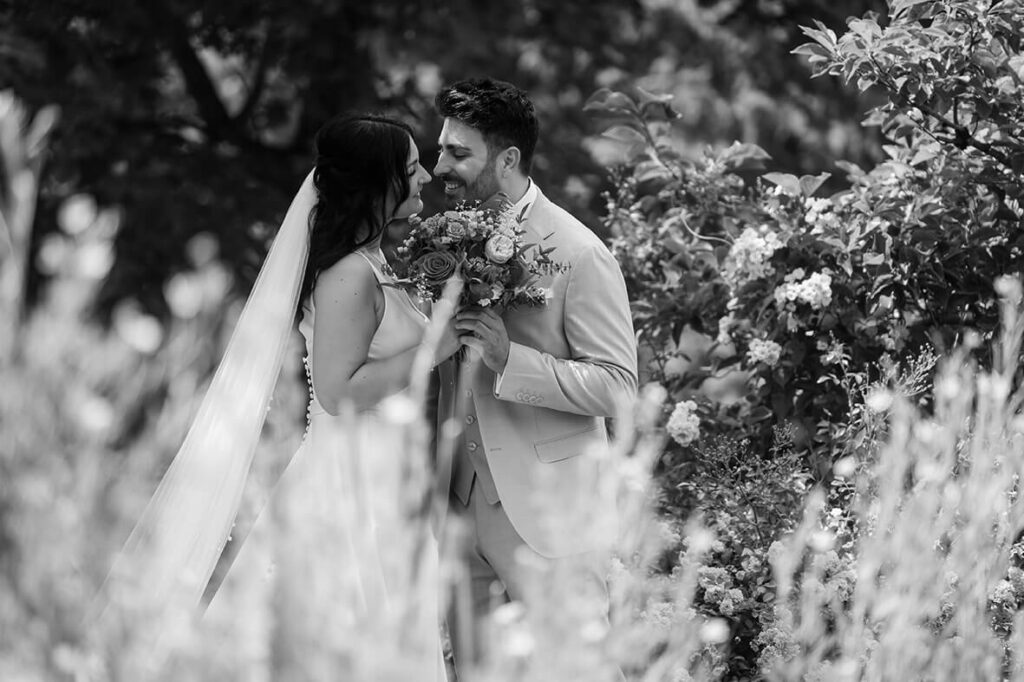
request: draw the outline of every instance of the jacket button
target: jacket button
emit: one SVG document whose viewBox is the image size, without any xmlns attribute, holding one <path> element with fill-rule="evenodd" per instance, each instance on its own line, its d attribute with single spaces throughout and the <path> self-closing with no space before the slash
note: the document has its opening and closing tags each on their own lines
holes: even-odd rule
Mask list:
<svg viewBox="0 0 1024 682">
<path fill-rule="evenodd" d="M 471 441 L 467 443 L 467 448 L 470 452 L 474 452 L 478 449 L 478 444 L 473 441 Z"/>
<path fill-rule="evenodd" d="M 465 419 L 466 423 L 470 425 L 472 425 L 476 420 L 474 416 L 472 415 L 467 415 Z"/>
</svg>

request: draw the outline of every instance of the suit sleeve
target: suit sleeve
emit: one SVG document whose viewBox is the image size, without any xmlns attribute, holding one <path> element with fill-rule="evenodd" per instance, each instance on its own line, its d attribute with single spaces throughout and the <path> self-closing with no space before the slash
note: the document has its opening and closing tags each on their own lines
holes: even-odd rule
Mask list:
<svg viewBox="0 0 1024 682">
<path fill-rule="evenodd" d="M 495 396 L 499 399 L 587 416 L 614 417 L 623 401 L 632 401 L 637 391 L 637 355 L 635 338 L 624 279 L 615 259 L 602 244 L 583 251 L 574 264 L 566 287 L 563 323 L 570 354 L 566 360 L 517 343 L 512 343 L 504 373 L 495 381 Z"/>
</svg>

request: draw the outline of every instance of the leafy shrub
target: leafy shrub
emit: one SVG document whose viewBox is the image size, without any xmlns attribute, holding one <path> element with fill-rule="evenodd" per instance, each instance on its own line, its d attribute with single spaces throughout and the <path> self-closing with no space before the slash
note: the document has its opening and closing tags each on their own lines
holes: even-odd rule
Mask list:
<svg viewBox="0 0 1024 682">
<path fill-rule="evenodd" d="M 1024 53 L 1021 42 L 1024 7 L 1021 2 L 948 2 L 892 2 L 887 19 L 874 15 L 849 20 L 848 31 L 839 37 L 820 24 L 804 31 L 814 41 L 794 51 L 808 57 L 814 75 L 834 74 L 885 99 L 864 121 L 884 134 L 886 160 L 867 170 L 840 161 L 847 188 L 821 197 L 829 174 L 797 176 L 765 169 L 770 160 L 764 150 L 749 142 L 687 158 L 673 135 L 674 112 L 667 97 L 637 89 L 634 95 L 602 89 L 585 106 L 605 127 L 604 138 L 618 146 L 621 164 L 612 169 L 615 186 L 608 196 L 606 222 L 629 287 L 646 376 L 667 388 L 666 426 L 673 440 L 660 465 L 664 510 L 673 516 L 699 511 L 720 534 L 722 549 L 711 556 L 721 572 L 696 608 L 731 618 L 736 641 L 729 674 L 744 675 L 757 668 L 751 657 L 759 628 L 773 628 L 772 608 L 748 600 L 775 583 L 766 571 L 749 571 L 742 558 L 744 548 L 757 554 L 796 526 L 808 481 L 830 485 L 842 519 L 852 498 L 844 480 L 833 480 L 834 467 L 873 458 L 886 435 L 884 420 L 864 402 L 880 388 L 890 388 L 929 409 L 934 399 L 929 387 L 938 355 L 967 346 L 983 370 L 994 363 L 992 342 L 1000 321 L 994 279 L 1021 271 L 1024 240 Z M 768 503 L 774 515 L 765 535 L 752 520 Z M 746 599 L 719 599 L 734 589 Z"/>
<path fill-rule="evenodd" d="M 749 180 L 750 171 L 769 159 L 756 145 L 737 144 L 692 160 L 675 149 L 671 134 L 672 109 L 665 98 L 640 91 L 638 98 L 603 89 L 594 95 L 585 108 L 612 125 L 604 134 L 622 145 L 625 164 L 615 170 L 616 189 L 609 195 L 607 221 L 633 297 L 636 325 L 647 354 L 649 375 L 667 386 L 675 399 L 715 393 L 707 381 L 729 369 L 750 372 L 743 401 L 706 401 L 700 404 L 708 429 L 767 438 L 774 424 L 791 422 L 798 448 L 822 455 L 814 463 L 826 471 L 833 445 L 830 430 L 850 411 L 841 383 L 844 369 L 904 361 L 930 345 L 946 350 L 973 329 L 989 342 L 999 321 L 992 278 L 1021 270 L 1024 185 L 1024 54 L 1021 50 L 1020 2 L 895 3 L 884 29 L 875 17 L 850 20 L 850 31 L 840 39 L 822 27 L 804 30 L 816 41 L 795 50 L 809 56 L 816 74 L 832 73 L 885 92 L 890 100 L 870 112 L 865 124 L 882 126 L 889 159 L 867 171 L 839 161 L 850 187 L 829 197 L 815 197 L 828 175 L 797 177 L 774 171 Z M 712 340 L 701 349 L 686 341 L 691 329 Z"/>
</svg>

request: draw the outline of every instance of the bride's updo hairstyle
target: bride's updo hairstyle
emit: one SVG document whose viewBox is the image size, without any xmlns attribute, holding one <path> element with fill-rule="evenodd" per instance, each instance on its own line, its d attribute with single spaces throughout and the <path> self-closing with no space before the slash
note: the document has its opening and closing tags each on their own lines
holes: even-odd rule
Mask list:
<svg viewBox="0 0 1024 682">
<path fill-rule="evenodd" d="M 379 237 L 390 221 L 393 213 L 409 193 L 410 183 L 406 168 L 410 151 L 411 128 L 402 122 L 381 116 L 366 115 L 362 116 L 342 116 L 331 119 L 317 132 L 315 143 L 317 155 L 313 178 L 318 200 L 310 216 L 310 249 L 299 298 L 300 309 L 312 291 L 321 272 L 331 267 L 345 256 Z"/>
</svg>

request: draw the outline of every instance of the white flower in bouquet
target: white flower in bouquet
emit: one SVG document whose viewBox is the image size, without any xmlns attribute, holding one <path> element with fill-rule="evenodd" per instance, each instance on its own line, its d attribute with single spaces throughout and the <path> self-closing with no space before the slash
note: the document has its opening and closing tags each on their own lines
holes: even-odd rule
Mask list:
<svg viewBox="0 0 1024 682">
<path fill-rule="evenodd" d="M 502 233 L 498 233 L 491 236 L 487 241 L 485 245 L 485 254 L 490 261 L 499 264 L 504 264 L 515 254 L 516 246 L 515 242 L 512 237 Z"/>
</svg>

